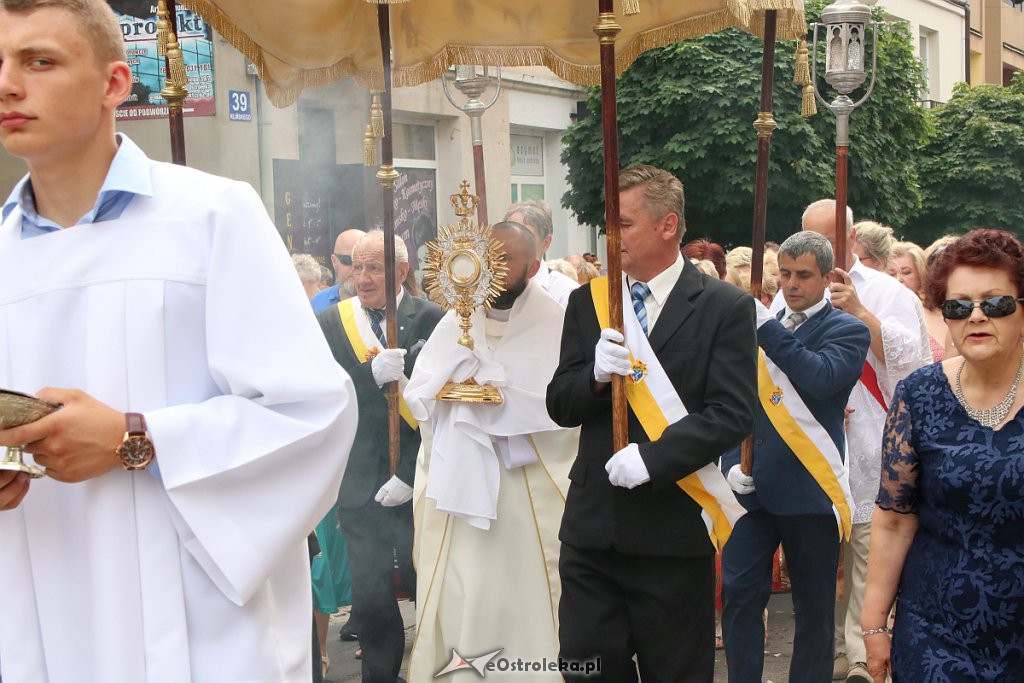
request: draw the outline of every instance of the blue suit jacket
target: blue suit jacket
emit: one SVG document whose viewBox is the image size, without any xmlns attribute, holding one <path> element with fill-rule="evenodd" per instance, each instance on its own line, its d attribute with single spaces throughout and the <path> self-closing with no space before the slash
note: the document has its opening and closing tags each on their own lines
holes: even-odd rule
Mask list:
<svg viewBox="0 0 1024 683">
<path fill-rule="evenodd" d="M 866 325 L 856 318 L 827 304 L 791 334 L 777 319 L 765 323 L 758 330 L 758 344 L 765 353 L 788 377 L 813 415 L 832 438 L 841 455 L 845 449 L 845 409 L 850 395 L 861 375 L 870 343 L 870 332 Z M 824 492 L 776 431 L 758 401 L 755 418 L 753 474 L 756 490 L 753 494 L 736 496 L 748 510 L 764 509 L 778 515 L 831 514 L 832 504 Z M 721 458 L 724 473 L 740 461 L 739 449 L 734 449 Z"/>
</svg>

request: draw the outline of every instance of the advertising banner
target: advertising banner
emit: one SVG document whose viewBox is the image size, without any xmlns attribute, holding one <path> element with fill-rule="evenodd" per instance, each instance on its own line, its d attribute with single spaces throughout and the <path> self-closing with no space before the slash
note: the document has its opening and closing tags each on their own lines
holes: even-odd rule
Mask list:
<svg viewBox="0 0 1024 683">
<path fill-rule="evenodd" d="M 115 112 L 118 120 L 167 118 L 167 104 L 160 94 L 165 78 L 165 60 L 157 54 L 156 3 L 136 0 L 110 0 L 110 5 L 118 16 L 127 55 L 127 60 L 133 75 L 133 87 L 129 98 Z M 214 116 L 215 102 L 212 31 L 198 14 L 179 7 L 177 11 L 178 39 L 182 50 L 186 72 L 189 78 L 188 95 L 184 103 L 184 116 Z"/>
</svg>

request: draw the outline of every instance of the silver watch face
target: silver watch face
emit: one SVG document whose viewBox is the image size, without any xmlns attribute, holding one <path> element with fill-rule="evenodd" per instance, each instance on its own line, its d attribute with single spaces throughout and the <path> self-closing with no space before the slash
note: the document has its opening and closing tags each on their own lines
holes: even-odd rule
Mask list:
<svg viewBox="0 0 1024 683">
<path fill-rule="evenodd" d="M 137 469 L 147 466 L 152 459 L 154 452 L 152 443 L 147 436 L 129 436 L 121 445 L 118 450 L 118 453 L 124 466 L 129 469 Z"/>
</svg>

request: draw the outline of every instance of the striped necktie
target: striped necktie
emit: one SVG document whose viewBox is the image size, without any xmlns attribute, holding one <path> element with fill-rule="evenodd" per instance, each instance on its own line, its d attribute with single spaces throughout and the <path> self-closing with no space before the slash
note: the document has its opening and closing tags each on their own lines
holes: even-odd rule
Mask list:
<svg viewBox="0 0 1024 683">
<path fill-rule="evenodd" d="M 793 312 L 787 317 L 783 323 L 787 330 L 793 332 L 797 326 L 804 322 L 807 318 L 807 315 L 803 312 Z"/>
<path fill-rule="evenodd" d="M 385 316 L 385 309 L 381 308 L 364 308 L 372 330 L 383 346 L 387 346 L 385 336 L 382 329 L 381 324 Z"/>
<path fill-rule="evenodd" d="M 644 301 L 651 291 L 645 283 L 636 282 L 631 285 L 630 291 L 634 310 L 638 320 L 645 334 L 649 333 L 648 332 L 647 313 Z"/>
</svg>

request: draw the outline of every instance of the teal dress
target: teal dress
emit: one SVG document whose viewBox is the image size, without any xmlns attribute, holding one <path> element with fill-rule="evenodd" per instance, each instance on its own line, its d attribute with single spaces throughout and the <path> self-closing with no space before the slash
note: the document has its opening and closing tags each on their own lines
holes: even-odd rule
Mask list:
<svg viewBox="0 0 1024 683">
<path fill-rule="evenodd" d="M 314 609 L 325 614 L 334 614 L 340 607 L 351 605 L 351 576 L 349 567 L 346 542 L 338 523 L 337 512 L 334 506 L 316 527 L 316 533 L 322 553 L 314 558 L 311 567 Z"/>
</svg>

